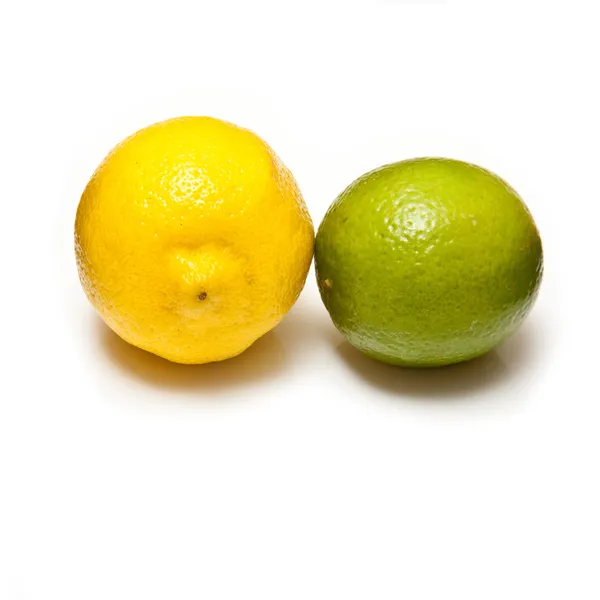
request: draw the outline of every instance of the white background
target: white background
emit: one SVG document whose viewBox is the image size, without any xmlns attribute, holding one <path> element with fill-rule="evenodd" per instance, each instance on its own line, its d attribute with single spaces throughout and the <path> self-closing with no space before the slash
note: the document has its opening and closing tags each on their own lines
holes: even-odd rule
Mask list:
<svg viewBox="0 0 600 600">
<path fill-rule="evenodd" d="M 600 595 L 600 395 L 598 391 L 598 254 L 600 109 L 597 18 L 584 4 L 408 5 L 401 2 L 161 2 L 62 2 L 13 3 L 0 14 L 3 93 L 0 97 L 2 381 L 0 405 L 0 596 L 1 600 L 309 599 L 598 599 Z M 138 128 L 165 118 L 193 114 L 218 116 L 255 130 L 269 142 L 296 175 L 316 225 L 332 200 L 353 178 L 381 164 L 415 156 L 438 155 L 473 161 L 500 174 L 520 192 L 533 212 L 544 241 L 546 270 L 540 299 L 523 329 L 499 350 L 471 364 L 419 373 L 380 365 L 357 354 L 335 331 L 320 301 L 312 271 L 302 297 L 283 323 L 236 360 L 199 367 L 178 367 L 125 345 L 101 324 L 79 288 L 73 252 L 73 220 L 79 196 L 95 167 L 114 144 Z"/>
</svg>

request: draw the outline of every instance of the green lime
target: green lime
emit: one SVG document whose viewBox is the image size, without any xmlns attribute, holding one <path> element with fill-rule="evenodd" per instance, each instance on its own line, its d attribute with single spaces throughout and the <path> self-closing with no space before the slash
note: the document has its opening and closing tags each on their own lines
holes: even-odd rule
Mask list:
<svg viewBox="0 0 600 600">
<path fill-rule="evenodd" d="M 539 234 L 531 215 L 519 195 L 501 178 L 478 166 L 450 159 L 420 158 L 383 166 L 358 178 L 333 202 L 321 224 L 316 237 L 315 260 L 319 289 L 324 303 L 335 325 L 357 349 L 374 358 L 389 363 L 411 366 L 439 366 L 467 360 L 486 353 L 514 333 L 529 312 L 537 295 L 543 268 L 542 247 Z"/>
</svg>

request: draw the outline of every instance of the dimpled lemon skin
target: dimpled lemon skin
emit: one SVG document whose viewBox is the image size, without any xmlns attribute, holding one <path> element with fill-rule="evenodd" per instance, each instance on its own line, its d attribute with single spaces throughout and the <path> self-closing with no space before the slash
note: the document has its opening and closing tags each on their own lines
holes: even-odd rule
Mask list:
<svg viewBox="0 0 600 600">
<path fill-rule="evenodd" d="M 325 216 L 316 236 L 315 262 L 320 293 L 334 323 L 352 345 L 370 357 L 393 364 L 419 367 L 440 366 L 468 360 L 483 354 L 500 344 L 517 329 L 532 307 L 540 284 L 543 263 L 541 240 L 530 213 L 519 196 L 506 182 L 487 170 L 457 160 L 424 158 L 405 161 L 381 167 L 359 178 L 336 199 Z"/>
<path fill-rule="evenodd" d="M 132 135 L 112 150 L 93 175 L 80 200 L 75 223 L 75 247 L 80 280 L 89 299 L 109 327 L 129 343 L 178 363 L 204 363 L 226 359 L 240 353 L 276 325 L 291 307 L 303 288 L 313 253 L 314 230 L 302 196 L 290 172 L 265 142 L 248 130 L 209 117 L 184 117 L 155 124 Z"/>
</svg>

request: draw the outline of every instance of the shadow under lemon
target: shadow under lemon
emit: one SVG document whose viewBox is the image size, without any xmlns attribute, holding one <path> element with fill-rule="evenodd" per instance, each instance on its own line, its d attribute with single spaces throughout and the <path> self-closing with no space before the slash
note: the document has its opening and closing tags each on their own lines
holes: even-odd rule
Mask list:
<svg viewBox="0 0 600 600">
<path fill-rule="evenodd" d="M 513 388 L 515 396 L 524 397 L 518 392 L 526 382 L 527 375 L 534 376 L 530 366 L 542 343 L 540 332 L 534 322 L 528 321 L 510 338 L 499 347 L 482 356 L 469 361 L 443 367 L 425 368 L 413 368 L 390 365 L 365 356 L 344 340 L 340 342 L 341 337 L 337 338 L 336 352 L 345 364 L 365 381 L 384 393 L 402 398 L 426 399 L 433 401 L 463 400 L 473 398 L 483 398 L 485 394 L 476 394 L 496 388 Z"/>
<path fill-rule="evenodd" d="M 317 344 L 327 344 L 327 327 L 323 326 L 328 318 L 323 308 L 299 301 L 275 328 L 260 338 L 240 355 L 223 361 L 196 365 L 185 365 L 174 363 L 131 345 L 124 341 L 98 317 L 96 326 L 101 349 L 112 365 L 129 377 L 166 390 L 215 393 L 249 385 L 262 381 L 284 377 L 295 364 L 304 363 L 307 369 Z"/>
<path fill-rule="evenodd" d="M 102 320 L 98 319 L 98 332 L 100 344 L 105 354 L 113 365 L 130 377 L 138 379 L 145 383 L 173 391 L 205 391 L 216 392 L 238 386 L 245 386 L 262 379 L 278 376 L 289 357 L 275 330 L 270 331 L 239 355 L 223 361 L 197 365 L 189 365 L 174 363 L 127 343 L 109 328 Z"/>
</svg>

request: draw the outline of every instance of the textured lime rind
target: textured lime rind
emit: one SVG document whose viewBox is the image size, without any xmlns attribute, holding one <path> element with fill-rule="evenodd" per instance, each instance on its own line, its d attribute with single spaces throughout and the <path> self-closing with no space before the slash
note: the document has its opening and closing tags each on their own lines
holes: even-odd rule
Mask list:
<svg viewBox="0 0 600 600">
<path fill-rule="evenodd" d="M 315 260 L 319 289 L 324 303 L 335 325 L 357 349 L 380 361 L 409 366 L 439 366 L 467 360 L 486 353 L 514 333 L 533 306 L 542 276 L 543 260 L 541 239 L 531 215 L 519 195 L 501 178 L 478 166 L 450 159 L 420 158 L 383 166 L 357 179 L 333 202 L 321 224 L 316 237 Z"/>
</svg>

